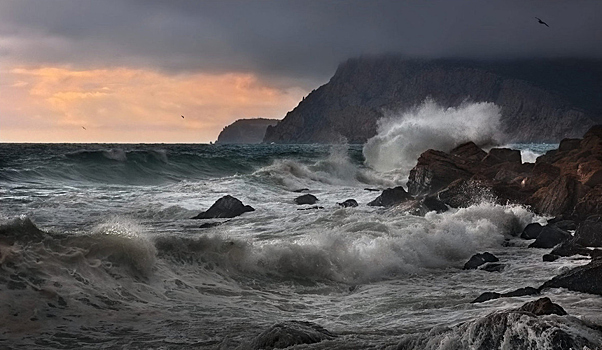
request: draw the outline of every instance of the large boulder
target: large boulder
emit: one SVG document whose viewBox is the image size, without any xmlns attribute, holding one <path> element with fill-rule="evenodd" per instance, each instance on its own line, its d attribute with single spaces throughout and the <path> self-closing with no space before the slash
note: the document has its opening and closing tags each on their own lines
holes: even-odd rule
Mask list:
<svg viewBox="0 0 602 350">
<path fill-rule="evenodd" d="M 417 165 L 410 171 L 409 179 L 407 184 L 409 193 L 415 196 L 432 194 L 446 187 L 456 180 L 461 179 L 468 180 L 475 174 L 475 168 L 479 168 L 479 163 L 471 160 L 445 153 L 445 152 L 433 150 L 428 150 L 420 155 Z"/>
<path fill-rule="evenodd" d="M 230 218 L 238 216 L 246 212 L 254 211 L 255 209 L 248 205 L 244 205 L 241 201 L 236 198 L 229 195 L 226 195 L 215 202 L 208 210 L 197 215 L 193 219 L 227 218 Z"/>
<path fill-rule="evenodd" d="M 483 158 L 482 162 L 488 165 L 492 165 L 504 163 L 514 163 L 521 164 L 522 160 L 521 155 L 519 150 L 514 150 L 506 148 L 492 148 L 489 152 L 485 158 Z"/>
<path fill-rule="evenodd" d="M 530 239 L 536 239 L 539 235 L 543 229 L 542 225 L 538 223 L 531 223 L 526 226 L 523 230 L 520 236 L 520 238 L 529 240 Z"/>
<path fill-rule="evenodd" d="M 518 310 L 528 312 L 538 316 L 555 314 L 562 316 L 567 315 L 567 312 L 559 305 L 552 302 L 548 297 L 544 297 L 534 301 L 529 302 L 521 306 Z"/>
<path fill-rule="evenodd" d="M 264 331 L 255 338 L 250 345 L 250 349 L 282 349 L 301 344 L 312 344 L 320 342 L 324 340 L 334 339 L 336 335 L 330 332 L 319 325 L 311 322 L 301 321 L 287 321 L 277 324 Z"/>
<path fill-rule="evenodd" d="M 575 232 L 573 239 L 572 238 L 573 243 L 586 247 L 602 247 L 602 218 L 599 216 L 590 216 L 589 218 L 580 224 Z"/>
<path fill-rule="evenodd" d="M 343 202 L 339 203 L 337 203 L 338 205 L 345 208 L 350 207 L 356 207 L 358 206 L 358 202 L 354 199 L 348 199 Z"/>
<path fill-rule="evenodd" d="M 548 186 L 540 189 L 531 196 L 531 202 L 533 206 L 538 212 L 554 215 L 570 216 L 580 197 L 584 196 L 585 190 L 582 185 L 575 177 L 568 175 L 561 175 Z"/>
<path fill-rule="evenodd" d="M 487 155 L 487 153 L 475 144 L 475 143 L 471 141 L 460 145 L 448 152 L 452 155 L 457 156 L 462 158 L 479 162 L 483 160 Z"/>
<path fill-rule="evenodd" d="M 385 189 L 377 198 L 367 204 L 370 206 L 379 206 L 390 207 L 404 202 L 412 199 L 412 196 L 405 191 L 403 187 L 399 186 L 398 187 Z"/>
<path fill-rule="evenodd" d="M 594 294 L 602 296 L 602 258 L 596 258 L 586 265 L 574 268 L 559 275 L 544 283 L 539 289 L 554 288 L 565 288 L 572 291 Z"/>
<path fill-rule="evenodd" d="M 552 248 L 557 245 L 563 242 L 568 240 L 572 237 L 570 233 L 561 229 L 551 225 L 546 225 L 548 226 L 544 226 L 534 242 L 529 245 L 530 248 Z"/>
<path fill-rule="evenodd" d="M 310 204 L 310 205 L 315 204 L 318 200 L 318 198 L 311 194 L 305 194 L 294 199 L 295 203 L 299 205 Z"/>
</svg>

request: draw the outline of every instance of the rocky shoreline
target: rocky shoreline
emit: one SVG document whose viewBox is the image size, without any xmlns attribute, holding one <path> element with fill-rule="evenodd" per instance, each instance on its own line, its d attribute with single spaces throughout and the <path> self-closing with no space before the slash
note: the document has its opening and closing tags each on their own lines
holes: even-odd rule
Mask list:
<svg viewBox="0 0 602 350">
<path fill-rule="evenodd" d="M 590 263 L 566 271 L 537 287 L 528 286 L 506 293 L 486 291 L 472 302 L 477 303 L 507 297 L 538 295 L 544 290 L 559 288 L 602 296 L 602 231 L 602 130 L 602 126 L 594 126 L 580 139 L 563 139 L 557 149 L 538 157 L 535 163 L 522 163 L 520 151 L 503 148 L 494 148 L 486 152 L 471 142 L 460 145 L 448 153 L 430 149 L 421 155 L 416 166 L 411 170 L 406 192 L 403 187 L 387 189 L 368 205 L 400 208 L 417 216 L 432 211 L 442 212 L 454 208 L 469 207 L 485 198 L 503 204 L 515 204 L 527 206 L 535 213 L 553 218 L 545 226 L 535 223 L 516 231 L 514 235 L 526 240 L 533 240 L 529 248 L 552 249 L 541 258 L 547 261 L 578 254 L 590 257 Z M 461 348 L 490 349 L 508 346 L 512 348 L 599 349 L 602 345 L 602 327 L 567 315 L 563 309 L 547 297 L 526 303 L 520 308 L 497 312 L 456 326 L 437 328 L 425 333 L 405 336 L 395 349 L 418 349 L 439 348 L 435 344 L 446 339 Z M 247 346 L 253 349 L 270 349 L 327 341 L 337 336 L 318 325 L 308 322 L 292 321 L 276 325 L 262 333 Z M 505 264 L 489 252 L 474 255 L 463 268 L 497 272 L 503 270 Z M 565 331 L 558 321 L 558 317 L 569 318 L 573 326 L 582 330 L 579 335 Z M 299 204 L 313 204 L 298 201 L 303 196 L 294 200 Z M 527 331 L 516 328 L 519 322 Z M 533 345 L 533 336 L 540 340 Z"/>
</svg>

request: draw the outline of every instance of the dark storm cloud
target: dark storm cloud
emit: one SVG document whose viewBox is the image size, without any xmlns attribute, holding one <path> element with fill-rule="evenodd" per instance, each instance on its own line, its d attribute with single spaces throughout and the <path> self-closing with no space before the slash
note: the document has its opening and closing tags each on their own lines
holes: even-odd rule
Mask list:
<svg viewBox="0 0 602 350">
<path fill-rule="evenodd" d="M 366 54 L 395 53 L 424 57 L 544 57 L 557 56 L 602 57 L 602 26 L 598 18 L 602 11 L 602 1 L 425 1 L 213 1 L 113 1 L 59 0 L 53 1 L 5 0 L 0 3 L 0 59 L 23 64 L 57 64 L 75 67 L 100 67 L 108 65 L 155 68 L 175 72 L 203 70 L 215 72 L 234 71 L 253 71 L 266 76 L 296 79 L 303 78 L 323 80 L 329 77 L 339 62 L 353 56 Z M 545 19 L 551 28 L 538 24 L 535 16 Z"/>
</svg>

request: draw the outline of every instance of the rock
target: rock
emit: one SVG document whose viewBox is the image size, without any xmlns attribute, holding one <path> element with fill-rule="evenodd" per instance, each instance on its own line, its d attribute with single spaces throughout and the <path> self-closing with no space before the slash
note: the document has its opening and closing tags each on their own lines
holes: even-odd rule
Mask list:
<svg viewBox="0 0 602 350">
<path fill-rule="evenodd" d="M 502 295 L 500 293 L 492 292 L 484 292 L 471 302 L 472 303 L 479 303 L 495 299 L 501 298 Z"/>
<path fill-rule="evenodd" d="M 463 268 L 464 270 L 471 269 L 475 269 L 484 264 L 488 262 L 498 262 L 499 260 L 497 257 L 492 254 L 488 252 L 484 252 L 486 253 L 479 253 L 474 255 L 465 263 Z"/>
<path fill-rule="evenodd" d="M 488 263 L 479 268 L 481 270 L 491 272 L 500 272 L 504 269 L 506 265 L 505 264 L 497 263 Z"/>
<path fill-rule="evenodd" d="M 447 205 L 443 202 L 436 198 L 436 196 L 428 196 L 424 198 L 423 198 L 421 202 L 423 206 L 428 210 L 426 211 L 434 211 L 438 213 L 446 212 L 448 209 Z"/>
<path fill-rule="evenodd" d="M 510 292 L 504 293 L 503 292 L 502 297 L 518 297 L 532 295 L 536 295 L 540 294 L 539 290 L 535 288 L 531 287 L 523 287 L 525 288 L 520 288 Z"/>
<path fill-rule="evenodd" d="M 578 201 L 583 195 L 585 191 L 582 184 L 572 176 L 568 175 L 561 175 L 548 186 L 540 189 L 532 195 L 530 201 L 535 209 L 540 213 L 544 213 L 554 215 L 559 215 L 570 216 L 572 213 L 574 208 Z"/>
<path fill-rule="evenodd" d="M 534 301 L 529 302 L 521 306 L 518 310 L 521 311 L 529 312 L 537 316 L 548 315 L 554 314 L 562 316 L 567 315 L 567 312 L 559 305 L 552 302 L 548 297 L 544 297 Z"/>
<path fill-rule="evenodd" d="M 318 200 L 318 198 L 313 195 L 309 194 L 305 194 L 294 199 L 295 203 L 299 205 L 310 204 L 315 204 Z"/>
<path fill-rule="evenodd" d="M 348 199 L 343 202 L 339 203 L 337 203 L 338 205 L 345 208 L 350 207 L 357 207 L 358 205 L 357 201 L 354 199 Z"/>
<path fill-rule="evenodd" d="M 487 153 L 475 144 L 475 143 L 471 141 L 460 145 L 448 152 L 452 155 L 471 160 L 478 162 L 482 161 L 487 155 Z"/>
<path fill-rule="evenodd" d="M 574 243 L 574 239 L 570 239 L 565 241 L 558 245 L 551 251 L 550 255 L 555 255 L 560 257 L 566 257 L 576 255 L 582 255 L 586 256 L 590 254 L 590 250 L 580 245 Z"/>
<path fill-rule="evenodd" d="M 364 190 L 371 192 L 377 192 L 381 191 L 380 189 L 372 188 L 364 188 Z"/>
<path fill-rule="evenodd" d="M 565 231 L 553 226 L 544 226 L 534 242 L 529 245 L 530 248 L 552 248 L 557 245 L 571 238 L 571 234 Z"/>
<path fill-rule="evenodd" d="M 594 294 L 598 295 L 602 295 L 602 259 L 594 259 L 586 265 L 574 268 L 559 275 L 544 283 L 539 289 L 556 288 L 565 288 L 572 291 Z"/>
<path fill-rule="evenodd" d="M 250 345 L 250 348 L 258 350 L 263 349 L 282 349 L 301 344 L 312 344 L 336 338 L 336 335 L 330 332 L 319 325 L 311 322 L 297 321 L 286 321 L 275 325 L 264 331 L 255 338 Z"/>
<path fill-rule="evenodd" d="M 216 144 L 253 144 L 262 143 L 267 127 L 276 125 L 280 120 L 274 119 L 255 118 L 253 119 L 240 119 L 225 127 L 220 133 L 216 142 Z"/>
<path fill-rule="evenodd" d="M 456 180 L 468 180 L 473 176 L 479 166 L 479 163 L 445 153 L 440 151 L 432 150 L 428 150 L 421 154 L 416 165 L 410 172 L 409 178 L 407 183 L 408 191 L 411 195 L 418 196 L 433 194 L 449 185 Z"/>
<path fill-rule="evenodd" d="M 544 254 L 542 258 L 544 262 L 552 262 L 560 258 L 560 256 L 555 254 Z"/>
<path fill-rule="evenodd" d="M 482 159 L 482 162 L 488 165 L 492 165 L 504 163 L 516 163 L 521 164 L 522 160 L 521 155 L 519 150 L 514 150 L 506 148 L 492 148 L 489 152 L 486 157 Z"/>
<path fill-rule="evenodd" d="M 379 206 L 390 207 L 412 199 L 412 196 L 405 191 L 403 187 L 399 186 L 398 187 L 385 189 L 377 198 L 367 204 L 370 206 Z"/>
<path fill-rule="evenodd" d="M 478 303 L 500 298 L 505 297 L 518 297 L 532 295 L 537 295 L 540 293 L 538 289 L 531 287 L 524 287 L 507 293 L 487 292 L 483 293 L 470 303 Z"/>
<path fill-rule="evenodd" d="M 324 209 L 324 207 L 322 206 L 311 206 L 313 207 L 301 208 L 296 209 L 301 211 L 305 210 L 315 210 Z"/>
<path fill-rule="evenodd" d="M 307 192 L 310 190 L 307 188 L 300 188 L 302 189 L 297 189 L 292 191 L 292 192 L 299 193 Z"/>
<path fill-rule="evenodd" d="M 580 224 L 575 232 L 574 237 L 572 240 L 573 243 L 580 245 L 584 247 L 602 247 L 602 218 L 599 216 L 590 216 L 589 218 Z"/>
<path fill-rule="evenodd" d="M 563 219 L 551 222 L 549 221 L 547 223 L 565 231 L 574 230 L 577 228 L 577 224 L 572 220 L 561 220 Z"/>
<path fill-rule="evenodd" d="M 19 217 L 11 220 L 0 225 L 0 242 L 8 245 L 12 245 L 16 242 L 29 243 L 42 241 L 50 236 L 45 232 L 41 230 L 27 217 Z M 0 252 L 0 259 L 2 259 L 2 252 Z"/>
<path fill-rule="evenodd" d="M 520 236 L 520 238 L 529 240 L 530 239 L 536 239 L 541 232 L 543 228 L 542 224 L 536 223 L 531 223 L 526 226 L 523 230 Z"/>
<path fill-rule="evenodd" d="M 215 202 L 208 210 L 197 215 L 193 219 L 225 218 L 230 218 L 238 216 L 246 212 L 254 211 L 254 208 L 248 205 L 244 205 L 241 201 L 236 198 L 229 195 L 226 195 Z"/>
<path fill-rule="evenodd" d="M 598 327 L 590 322 L 580 320 L 576 318 L 557 316 L 552 318 L 539 316 L 550 312 L 558 314 L 562 308 L 555 304 L 544 301 L 535 301 L 524 305 L 517 309 L 502 310 L 450 327 L 442 326 L 434 327 L 427 332 L 404 335 L 397 346 L 396 350 L 449 349 L 471 349 L 478 350 L 501 349 L 550 349 L 557 350 L 598 349 L 602 340 L 602 333 Z"/>
</svg>

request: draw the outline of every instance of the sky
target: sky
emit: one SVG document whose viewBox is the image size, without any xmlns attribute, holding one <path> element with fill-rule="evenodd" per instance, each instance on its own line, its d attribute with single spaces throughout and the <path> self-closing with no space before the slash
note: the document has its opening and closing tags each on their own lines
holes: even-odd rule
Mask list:
<svg viewBox="0 0 602 350">
<path fill-rule="evenodd" d="M 410 57 L 437 58 L 449 57 L 483 59 L 563 57 L 602 58 L 602 0 L 520 0 L 415 0 L 411 1 L 375 0 L 265 0 L 261 1 L 123 0 L 0 0 L 0 142 L 183 142 L 214 142 L 222 128 L 240 118 L 282 118 L 312 90 L 327 82 L 341 62 L 360 55 L 398 54 Z M 549 27 L 539 24 L 535 16 L 548 23 Z"/>
</svg>

